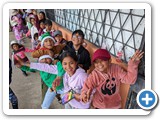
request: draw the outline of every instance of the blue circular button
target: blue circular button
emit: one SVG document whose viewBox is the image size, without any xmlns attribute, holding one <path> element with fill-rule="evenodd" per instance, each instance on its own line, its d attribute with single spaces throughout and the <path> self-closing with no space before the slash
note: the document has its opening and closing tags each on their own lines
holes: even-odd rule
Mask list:
<svg viewBox="0 0 160 120">
<path fill-rule="evenodd" d="M 154 108 L 157 103 L 158 99 L 157 101 L 157 94 L 152 90 L 148 90 L 144 89 L 140 91 L 137 96 L 137 102 L 140 107 L 145 110 L 149 110 L 153 108 Z"/>
</svg>

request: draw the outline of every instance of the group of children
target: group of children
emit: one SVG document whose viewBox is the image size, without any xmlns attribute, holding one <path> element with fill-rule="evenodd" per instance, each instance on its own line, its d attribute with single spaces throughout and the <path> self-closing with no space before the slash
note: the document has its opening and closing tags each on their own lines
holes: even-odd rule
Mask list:
<svg viewBox="0 0 160 120">
<path fill-rule="evenodd" d="M 134 84 L 137 78 L 138 70 L 138 65 L 140 60 L 143 56 L 143 52 L 138 50 L 135 53 L 132 58 L 128 63 L 128 68 L 126 72 L 122 68 L 115 64 L 111 63 L 111 57 L 110 53 L 106 50 L 102 49 L 97 49 L 94 53 L 91 60 L 88 50 L 83 47 L 84 39 L 84 34 L 82 30 L 76 30 L 72 33 L 72 37 L 70 41 L 63 39 L 62 32 L 58 30 L 56 31 L 52 30 L 52 22 L 47 19 L 44 21 L 45 25 L 45 29 L 41 27 L 42 22 L 39 22 L 40 26 L 43 30 L 39 31 L 35 21 L 36 19 L 31 18 L 32 23 L 31 31 L 31 36 L 32 40 L 37 39 L 41 41 L 37 44 L 41 47 L 38 47 L 30 51 L 33 58 L 38 58 L 38 63 L 29 62 L 25 60 L 21 55 L 17 54 L 22 48 L 25 53 L 26 49 L 19 46 L 16 50 L 14 46 L 19 43 L 11 43 L 11 46 L 14 52 L 14 57 L 15 65 L 24 71 L 32 71 L 39 70 L 41 78 L 48 88 L 41 106 L 43 110 L 44 109 L 48 109 L 57 94 L 64 94 L 72 90 L 73 92 L 72 99 L 65 103 L 65 109 L 87 109 L 91 107 L 91 106 L 96 109 L 113 108 L 121 108 L 121 99 L 119 91 L 120 87 L 120 83 Z M 91 73 L 87 74 L 87 70 L 89 70 L 91 63 L 94 64 L 94 69 Z M 38 35 L 34 36 L 36 32 Z M 32 31 L 37 31 L 35 32 L 32 33 Z M 43 21 L 42 19 L 38 21 Z"/>
</svg>

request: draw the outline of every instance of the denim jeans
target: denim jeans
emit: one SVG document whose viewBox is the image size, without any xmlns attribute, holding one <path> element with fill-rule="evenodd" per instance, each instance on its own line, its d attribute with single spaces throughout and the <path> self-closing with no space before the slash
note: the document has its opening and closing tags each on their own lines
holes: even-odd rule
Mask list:
<svg viewBox="0 0 160 120">
<path fill-rule="evenodd" d="M 41 104 L 42 109 L 49 109 L 49 108 L 53 101 L 56 96 L 56 94 L 63 94 L 63 90 L 57 90 L 57 93 L 53 92 L 55 91 L 50 91 L 50 89 L 49 87 L 45 95 L 42 105 Z"/>
<path fill-rule="evenodd" d="M 15 94 L 9 86 L 9 99 L 12 105 L 13 109 L 18 109 L 18 100 Z"/>
</svg>

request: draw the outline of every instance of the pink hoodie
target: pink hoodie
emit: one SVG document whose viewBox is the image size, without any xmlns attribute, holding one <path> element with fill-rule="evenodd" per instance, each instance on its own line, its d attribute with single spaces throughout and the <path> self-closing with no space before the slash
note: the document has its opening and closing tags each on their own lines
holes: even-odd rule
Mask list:
<svg viewBox="0 0 160 120">
<path fill-rule="evenodd" d="M 109 108 L 111 109 L 116 108 L 121 108 L 121 97 L 119 91 L 120 87 L 120 83 L 133 84 L 134 84 L 137 78 L 138 68 L 138 66 L 139 62 L 135 63 L 134 62 L 130 60 L 128 63 L 128 68 L 127 72 L 125 71 L 119 66 L 115 64 L 111 64 L 108 73 L 103 73 L 95 69 L 92 72 L 89 76 L 87 80 L 86 80 L 82 89 L 82 93 L 88 91 L 88 89 L 89 89 L 93 90 L 95 87 L 96 91 L 92 100 L 92 105 L 96 108 L 102 108 L 100 109 Z"/>
</svg>

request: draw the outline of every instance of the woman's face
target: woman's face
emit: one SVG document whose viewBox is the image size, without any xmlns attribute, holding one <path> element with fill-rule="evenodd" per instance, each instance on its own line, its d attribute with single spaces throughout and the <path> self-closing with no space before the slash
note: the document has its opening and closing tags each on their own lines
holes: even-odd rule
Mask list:
<svg viewBox="0 0 160 120">
<path fill-rule="evenodd" d="M 101 72 L 108 72 L 109 67 L 110 63 L 110 60 L 105 61 L 100 59 L 98 59 L 94 61 L 94 65 L 97 70 Z"/>
<path fill-rule="evenodd" d="M 45 39 L 44 43 L 44 47 L 48 49 L 52 49 L 54 45 L 54 43 L 52 39 L 50 38 L 46 38 L 48 39 Z"/>
<path fill-rule="evenodd" d="M 63 69 L 71 76 L 75 73 L 77 66 L 77 62 L 72 58 L 68 56 L 69 57 L 65 57 L 62 62 Z"/>
<path fill-rule="evenodd" d="M 19 46 L 17 44 L 13 44 L 12 46 L 13 50 L 17 51 L 18 49 L 19 51 Z"/>
</svg>

